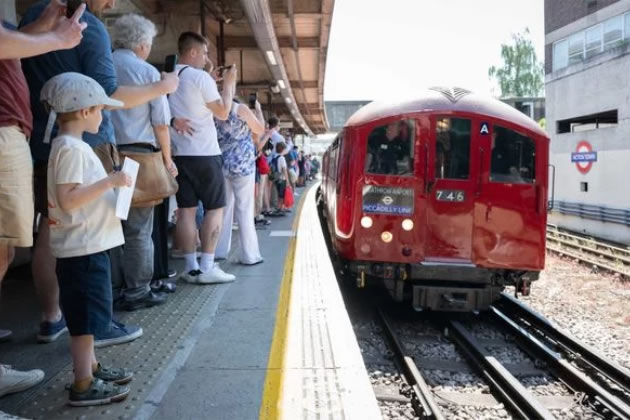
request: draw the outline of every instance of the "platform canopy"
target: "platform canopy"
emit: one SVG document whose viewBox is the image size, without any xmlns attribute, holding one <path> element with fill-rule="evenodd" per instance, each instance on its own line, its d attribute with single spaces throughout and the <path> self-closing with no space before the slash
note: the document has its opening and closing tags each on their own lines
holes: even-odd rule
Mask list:
<svg viewBox="0 0 630 420">
<path fill-rule="evenodd" d="M 149 61 L 157 65 L 163 63 L 165 55 L 176 52 L 177 36 L 183 31 L 192 30 L 205 34 L 211 43 L 210 56 L 217 65 L 236 63 L 239 70 L 239 94 L 245 101 L 250 93 L 256 92 L 268 115 L 273 114 L 279 116 L 283 126 L 292 127 L 296 133 L 317 134 L 327 132 L 328 126 L 323 99 L 323 93 L 327 52 L 334 0 L 117 0 L 115 9 L 108 10 L 102 17 L 109 28 L 117 16 L 132 12 L 139 13 L 152 20 L 159 30 Z M 36 1 L 33 0 L 16 0 L 18 15 Z"/>
</svg>

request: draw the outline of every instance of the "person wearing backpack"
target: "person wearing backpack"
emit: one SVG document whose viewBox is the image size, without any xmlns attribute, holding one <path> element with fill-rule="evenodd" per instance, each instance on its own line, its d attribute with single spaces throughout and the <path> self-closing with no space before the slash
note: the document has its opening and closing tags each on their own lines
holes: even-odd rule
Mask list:
<svg viewBox="0 0 630 420">
<path fill-rule="evenodd" d="M 286 160 L 284 156 L 288 151 L 286 143 L 280 141 L 276 146 L 276 155 L 272 160 L 271 166 L 272 172 L 272 178 L 278 194 L 277 209 L 275 210 L 279 213 L 288 212 L 291 210 L 285 207 L 284 202 L 285 190 L 289 179 L 288 174 L 288 168 Z"/>
</svg>

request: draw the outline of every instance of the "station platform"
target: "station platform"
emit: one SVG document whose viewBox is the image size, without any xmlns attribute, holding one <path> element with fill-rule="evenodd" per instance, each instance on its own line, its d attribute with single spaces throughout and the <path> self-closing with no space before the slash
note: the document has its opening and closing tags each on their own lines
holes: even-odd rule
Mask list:
<svg viewBox="0 0 630 420">
<path fill-rule="evenodd" d="M 46 372 L 45 381 L 30 390 L 0 398 L 0 411 L 31 419 L 320 419 L 380 419 L 381 415 L 341 296 L 319 224 L 315 201 L 315 187 L 311 186 L 296 198 L 296 209 L 286 217 L 275 218 L 267 229 L 258 231 L 259 242 L 265 262 L 254 267 L 236 264 L 237 234 L 228 260 L 221 263 L 223 269 L 237 276 L 235 283 L 220 285 L 192 285 L 179 281 L 178 288 L 165 305 L 129 313 L 114 313 L 117 320 L 142 327 L 145 335 L 130 343 L 96 350 L 98 359 L 106 365 L 129 367 L 135 374 L 129 397 L 123 402 L 100 407 L 76 408 L 68 406 L 65 385 L 72 381 L 72 371 L 67 334 L 52 344 L 36 344 L 35 337 L 39 315 L 28 264 L 12 270 L 4 281 L 0 312 L 0 327 L 13 329 L 12 341 L 0 343 L 0 362 L 19 369 L 40 368 Z M 182 270 L 183 260 L 171 260 L 171 267 Z"/>
</svg>

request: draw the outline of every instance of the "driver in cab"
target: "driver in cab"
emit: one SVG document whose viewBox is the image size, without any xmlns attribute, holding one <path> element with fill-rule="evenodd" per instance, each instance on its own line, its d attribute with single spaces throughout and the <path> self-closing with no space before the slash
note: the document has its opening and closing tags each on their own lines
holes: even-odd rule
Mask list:
<svg viewBox="0 0 630 420">
<path fill-rule="evenodd" d="M 395 121 L 384 127 L 378 127 L 371 133 L 368 139 L 368 153 L 366 165 L 368 173 L 385 174 L 399 174 L 399 162 L 405 159 L 408 146 L 403 127 L 408 128 L 400 121 Z"/>
</svg>

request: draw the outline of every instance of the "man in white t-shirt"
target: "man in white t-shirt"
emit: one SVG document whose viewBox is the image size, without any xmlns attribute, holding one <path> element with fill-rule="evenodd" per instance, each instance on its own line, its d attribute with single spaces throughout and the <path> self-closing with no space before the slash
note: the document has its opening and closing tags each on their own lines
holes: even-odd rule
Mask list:
<svg viewBox="0 0 630 420">
<path fill-rule="evenodd" d="M 235 279 L 233 275 L 225 273 L 214 261 L 214 255 L 221 229 L 225 202 L 225 189 L 222 168 L 222 154 L 218 144 L 214 118 L 226 120 L 230 112 L 236 80 L 236 69 L 233 65 L 223 76 L 223 93 L 219 94 L 215 81 L 204 68 L 209 63 L 208 54 L 208 41 L 202 36 L 193 32 L 183 32 L 178 39 L 179 61 L 176 70 L 180 78 L 180 83 L 176 92 L 170 95 L 169 100 L 172 117 L 187 120 L 189 129 L 184 131 L 171 130 L 172 153 L 179 172 L 177 178 L 179 189 L 176 196 L 179 210 L 176 230 L 178 242 L 184 251 L 186 265 L 182 278 L 190 283 L 204 284 L 229 282 Z M 196 211 L 199 201 L 203 204 L 205 213 L 200 233 L 202 249 L 201 260 L 197 262 L 196 243 Z"/>
</svg>

